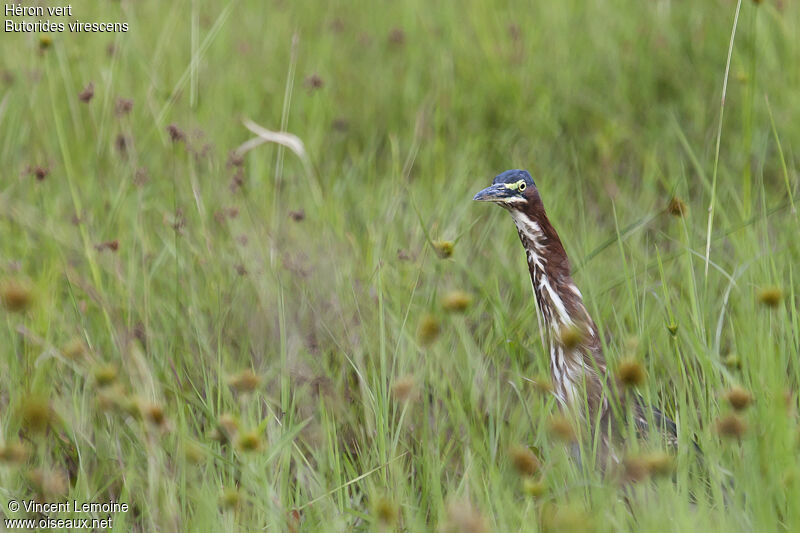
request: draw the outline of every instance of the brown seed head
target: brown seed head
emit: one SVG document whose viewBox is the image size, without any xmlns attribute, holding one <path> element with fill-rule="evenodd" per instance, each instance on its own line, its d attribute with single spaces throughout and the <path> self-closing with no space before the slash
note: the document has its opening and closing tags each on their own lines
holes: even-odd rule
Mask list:
<svg viewBox="0 0 800 533">
<path fill-rule="evenodd" d="M 460 290 L 453 290 L 444 295 L 442 301 L 442 305 L 445 310 L 451 312 L 462 312 L 466 310 L 472 302 L 472 296 L 467 292 Z"/>
<path fill-rule="evenodd" d="M 740 439 L 747 432 L 747 425 L 741 417 L 735 414 L 730 414 L 718 420 L 717 425 L 717 431 L 724 437 Z"/>
<path fill-rule="evenodd" d="M 545 493 L 546 489 L 546 485 L 543 480 L 539 479 L 526 478 L 523 482 L 523 489 L 526 494 L 532 497 L 536 498 L 541 497 Z"/>
<path fill-rule="evenodd" d="M 398 508 L 392 501 L 385 497 L 380 497 L 375 502 L 373 506 L 373 512 L 379 522 L 385 525 L 391 525 L 395 524 L 398 518 L 399 512 Z"/>
<path fill-rule="evenodd" d="M 320 75 L 315 73 L 305 78 L 305 85 L 308 90 L 312 91 L 320 89 L 324 87 L 324 81 Z"/>
<path fill-rule="evenodd" d="M 402 29 L 398 28 L 393 28 L 390 32 L 388 38 L 390 44 L 397 45 L 401 45 L 405 43 L 405 33 Z"/>
<path fill-rule="evenodd" d="M 527 380 L 533 386 L 534 390 L 540 394 L 546 395 L 551 393 L 553 391 L 553 387 L 552 382 L 550 377 L 546 375 L 537 375 Z"/>
<path fill-rule="evenodd" d="M 9 279 L 0 283 L 0 299 L 7 310 L 11 312 L 23 312 L 32 304 L 33 298 L 33 292 L 30 284 L 21 280 Z"/>
<path fill-rule="evenodd" d="M 742 387 L 734 386 L 727 391 L 724 396 L 730 405 L 737 411 L 741 411 L 747 408 L 752 402 L 753 398 L 752 394 Z"/>
<path fill-rule="evenodd" d="M 99 387 L 106 387 L 112 384 L 116 381 L 118 373 L 116 366 L 110 364 L 106 364 L 96 367 L 93 371 L 93 376 L 95 381 Z"/>
<path fill-rule="evenodd" d="M 628 359 L 621 362 L 618 368 L 617 373 L 618 378 L 621 383 L 627 386 L 637 386 L 643 384 L 646 378 L 646 373 L 644 368 L 640 362 L 634 359 Z"/>
<path fill-rule="evenodd" d="M 548 428 L 550 433 L 556 438 L 564 442 L 574 442 L 576 438 L 575 432 L 573 427 L 569 420 L 564 415 L 556 414 L 551 416 L 548 422 Z"/>
<path fill-rule="evenodd" d="M 415 380 L 413 376 L 405 376 L 396 380 L 392 385 L 391 391 L 393 396 L 397 401 L 402 402 L 408 401 L 416 399 L 418 393 Z"/>
<path fill-rule="evenodd" d="M 24 463 L 30 455 L 30 450 L 28 446 L 21 442 L 10 442 L 0 447 L 0 461 L 11 464 L 17 464 Z"/>
<path fill-rule="evenodd" d="M 115 105 L 115 112 L 117 116 L 127 115 L 132 110 L 133 104 L 133 99 L 118 98 Z"/>
<path fill-rule="evenodd" d="M 424 345 L 429 345 L 438 337 L 441 332 L 441 326 L 439 320 L 434 316 L 430 314 L 424 314 L 420 321 L 417 330 L 417 336 L 419 341 Z"/>
<path fill-rule="evenodd" d="M 432 245 L 437 256 L 442 259 L 450 258 L 452 256 L 454 249 L 454 245 L 453 241 L 437 240 L 439 241 L 433 241 Z"/>
<path fill-rule="evenodd" d="M 94 95 L 94 82 L 89 82 L 85 88 L 80 92 L 78 96 L 80 101 L 86 103 L 90 102 Z"/>
<path fill-rule="evenodd" d="M 52 46 L 53 42 L 52 38 L 46 35 L 42 35 L 39 40 L 39 47 L 41 51 L 47 50 L 48 49 Z"/>
<path fill-rule="evenodd" d="M 183 450 L 186 461 L 192 464 L 199 464 L 203 462 L 206 457 L 206 451 L 200 444 L 192 440 L 188 440 L 183 443 Z"/>
<path fill-rule="evenodd" d="M 228 379 L 228 385 L 235 391 L 241 393 L 254 391 L 261 383 L 261 378 L 250 369 L 247 369 Z"/>
<path fill-rule="evenodd" d="M 528 476 L 534 476 L 539 470 L 541 465 L 539 460 L 533 452 L 525 446 L 519 445 L 514 445 L 509 449 L 509 453 L 512 464 L 517 472 L 521 475 Z"/>
<path fill-rule="evenodd" d="M 303 221 L 305 218 L 305 213 L 303 209 L 297 209 L 299 210 L 295 210 L 289 211 L 289 216 L 293 221 L 298 222 Z"/>
<path fill-rule="evenodd" d="M 668 213 L 673 216 L 681 218 L 685 217 L 688 213 L 688 208 L 684 201 L 677 197 L 672 197 L 668 205 L 667 209 Z"/>
<path fill-rule="evenodd" d="M 37 181 L 42 181 L 48 176 L 49 172 L 49 168 L 43 166 L 37 165 L 32 171 L 34 176 Z"/>
<path fill-rule="evenodd" d="M 226 509 L 234 509 L 238 508 L 241 502 L 241 497 L 238 489 L 233 487 L 229 487 L 224 489 L 220 497 L 220 506 Z"/>
<path fill-rule="evenodd" d="M 573 325 L 569 325 L 561 328 L 558 335 L 560 343 L 567 349 L 572 349 L 580 345 L 583 341 L 583 333 L 579 328 Z"/>
<path fill-rule="evenodd" d="M 181 142 L 185 141 L 186 137 L 184 132 L 175 124 L 169 124 L 166 129 L 170 136 L 170 140 L 174 143 Z"/>
<path fill-rule="evenodd" d="M 19 410 L 20 423 L 23 428 L 32 433 L 44 433 L 56 418 L 49 401 L 41 396 L 32 396 L 25 399 Z"/>
<path fill-rule="evenodd" d="M 82 339 L 78 337 L 74 337 L 65 344 L 61 350 L 62 355 L 69 360 L 75 361 L 81 358 L 86 353 L 86 346 Z"/>
<path fill-rule="evenodd" d="M 771 308 L 776 308 L 780 304 L 783 297 L 783 291 L 778 287 L 766 287 L 760 289 L 757 294 L 757 298 L 760 303 Z"/>
<path fill-rule="evenodd" d="M 443 529 L 444 533 L 485 533 L 488 531 L 485 520 L 477 508 L 476 508 L 467 500 L 462 501 L 451 501 L 447 506 L 447 521 Z"/>
<path fill-rule="evenodd" d="M 640 482 L 646 479 L 649 475 L 649 470 L 647 464 L 642 457 L 636 456 L 628 457 L 623 460 L 623 477 L 626 482 Z"/>
<path fill-rule="evenodd" d="M 661 451 L 655 451 L 643 455 L 642 458 L 651 476 L 662 476 L 671 474 L 674 470 L 675 465 L 673 456 Z"/>
<path fill-rule="evenodd" d="M 237 445 L 240 450 L 249 452 L 250 451 L 258 451 L 261 447 L 261 439 L 260 434 L 256 431 L 241 432 L 237 440 Z"/>
<path fill-rule="evenodd" d="M 148 421 L 157 426 L 163 426 L 166 421 L 166 417 L 164 412 L 163 407 L 158 404 L 154 403 L 147 403 L 142 408 L 142 413 Z"/>
</svg>

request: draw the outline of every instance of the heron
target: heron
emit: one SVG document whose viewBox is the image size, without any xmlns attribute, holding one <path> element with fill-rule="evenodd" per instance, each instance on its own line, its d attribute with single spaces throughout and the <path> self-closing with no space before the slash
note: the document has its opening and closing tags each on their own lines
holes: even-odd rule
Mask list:
<svg viewBox="0 0 800 533">
<path fill-rule="evenodd" d="M 624 446 L 625 430 L 632 422 L 636 437 L 645 438 L 656 429 L 671 448 L 677 445 L 676 424 L 655 407 L 649 406 L 639 394 L 629 391 L 609 374 L 598 330 L 584 303 L 582 294 L 572 278 L 570 262 L 558 234 L 548 218 L 539 192 L 529 172 L 518 169 L 504 171 L 495 177 L 492 184 L 475 195 L 473 200 L 494 203 L 506 209 L 513 219 L 526 256 L 536 302 L 539 321 L 549 358 L 549 362 L 553 391 L 562 410 L 572 413 L 587 423 L 598 457 L 597 465 L 603 470 L 612 464 L 621 462 L 620 452 Z"/>
</svg>

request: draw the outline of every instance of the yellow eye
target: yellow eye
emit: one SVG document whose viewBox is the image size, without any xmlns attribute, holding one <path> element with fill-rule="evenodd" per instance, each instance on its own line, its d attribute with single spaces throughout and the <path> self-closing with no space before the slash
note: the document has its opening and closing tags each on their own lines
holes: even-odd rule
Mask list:
<svg viewBox="0 0 800 533">
<path fill-rule="evenodd" d="M 520 180 L 518 183 L 518 191 L 522 192 L 523 191 L 526 189 L 526 184 L 524 180 Z"/>
</svg>

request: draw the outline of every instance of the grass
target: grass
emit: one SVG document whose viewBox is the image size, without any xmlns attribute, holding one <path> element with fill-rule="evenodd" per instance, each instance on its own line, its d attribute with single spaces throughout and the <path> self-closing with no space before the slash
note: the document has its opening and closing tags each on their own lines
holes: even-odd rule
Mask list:
<svg viewBox="0 0 800 533">
<path fill-rule="evenodd" d="M 610 0 L 529 3 L 318 2 L 139 1 L 72 6 L 80 21 L 129 22 L 127 34 L 54 34 L 48 47 L 34 34 L 5 35 L 0 64 L 0 276 L 1 282 L 0 507 L 7 517 L 9 500 L 127 501 L 130 511 L 113 515 L 115 530 L 485 530 L 794 531 L 800 526 L 798 247 L 797 162 L 800 67 L 800 6 L 786 1 L 742 2 L 734 40 L 731 36 L 737 3 Z M 639 363 L 647 372 L 639 391 L 678 422 L 680 444 L 674 475 L 636 484 L 626 500 L 617 482 L 570 460 L 556 406 L 541 378 L 548 373 L 524 260 L 512 223 L 502 210 L 471 202 L 472 195 L 507 168 L 529 168 L 575 267 L 575 278 L 601 331 L 611 367 Z M 276 144 L 264 144 L 240 158 L 231 152 L 252 137 L 243 120 L 297 135 L 307 150 L 308 164 Z M 702 447 L 713 490 L 692 474 L 691 439 Z M 95 92 L 88 104 L 77 97 L 91 81 Z M 753 404 L 731 418 L 744 393 Z M 648 457 L 633 446 L 630 465 Z"/>
</svg>

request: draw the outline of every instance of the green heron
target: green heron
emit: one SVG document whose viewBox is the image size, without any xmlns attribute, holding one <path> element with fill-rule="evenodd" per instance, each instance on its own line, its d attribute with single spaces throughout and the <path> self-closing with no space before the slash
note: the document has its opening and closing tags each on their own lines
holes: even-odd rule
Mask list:
<svg viewBox="0 0 800 533">
<path fill-rule="evenodd" d="M 569 261 L 559 236 L 547 217 L 541 197 L 530 174 L 524 170 L 508 170 L 495 177 L 492 185 L 477 193 L 473 200 L 493 202 L 504 208 L 511 214 L 526 254 L 540 321 L 550 358 L 550 369 L 554 393 L 562 409 L 576 414 L 590 426 L 592 435 L 598 439 L 596 448 L 601 468 L 620 461 L 618 444 L 622 439 L 627 422 L 633 422 L 636 435 L 644 438 L 653 424 L 657 426 L 660 433 L 671 447 L 676 444 L 676 424 L 657 409 L 647 406 L 642 397 L 637 394 L 628 392 L 609 375 L 597 327 L 584 305 L 581 292 L 573 281 Z"/>
</svg>

